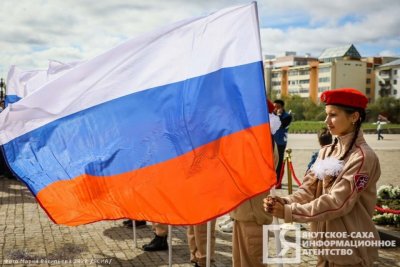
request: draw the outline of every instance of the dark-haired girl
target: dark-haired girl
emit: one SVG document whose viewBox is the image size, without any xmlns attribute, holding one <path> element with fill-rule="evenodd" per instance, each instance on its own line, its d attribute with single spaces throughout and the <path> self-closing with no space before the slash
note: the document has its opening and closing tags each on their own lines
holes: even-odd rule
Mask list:
<svg viewBox="0 0 400 267">
<path fill-rule="evenodd" d="M 361 125 L 365 118 L 365 110 L 368 100 L 364 95 L 355 89 L 343 88 L 324 92 L 321 96 L 321 101 L 326 104 L 326 124 L 332 135 L 336 136 L 333 144 L 323 147 L 319 152 L 318 159 L 304 178 L 302 186 L 294 194 L 284 198 L 264 198 L 264 207 L 268 213 L 283 219 L 287 222 L 311 222 L 311 228 L 314 248 L 311 252 L 318 255 L 318 261 L 317 266 L 372 266 L 374 261 L 378 256 L 379 236 L 375 228 L 372 218 L 376 201 L 376 184 L 380 174 L 379 160 L 374 152 L 368 145 L 363 136 Z"/>
</svg>

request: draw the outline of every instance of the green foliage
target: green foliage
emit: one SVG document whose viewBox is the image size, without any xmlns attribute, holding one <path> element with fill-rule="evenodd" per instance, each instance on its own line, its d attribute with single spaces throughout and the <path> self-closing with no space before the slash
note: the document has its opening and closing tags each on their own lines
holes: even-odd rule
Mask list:
<svg viewBox="0 0 400 267">
<path fill-rule="evenodd" d="M 400 199 L 378 199 L 377 203 L 378 205 L 383 207 L 387 207 L 394 210 L 400 210 Z"/>
<path fill-rule="evenodd" d="M 377 121 L 378 115 L 382 115 L 388 118 L 388 120 L 392 123 L 400 123 L 400 99 L 397 99 L 393 97 L 381 97 L 383 98 L 379 98 L 374 102 L 376 103 L 369 104 L 367 108 L 367 121 L 372 122 Z"/>
<path fill-rule="evenodd" d="M 272 101 L 273 102 L 276 98 L 277 100 L 277 97 L 278 91 L 274 90 L 269 90 L 268 89 L 267 94 L 268 99 Z"/>
<path fill-rule="evenodd" d="M 400 210 L 400 187 L 391 185 L 382 185 L 377 191 L 377 197 L 378 195 L 377 204 L 385 209 Z M 391 213 L 383 213 L 376 211 L 372 219 L 376 224 L 381 225 L 393 225 L 400 226 L 400 215 Z"/>
<path fill-rule="evenodd" d="M 322 127 L 326 126 L 324 122 L 320 121 L 295 121 L 293 122 L 292 122 L 289 128 L 289 133 L 317 133 Z"/>
<path fill-rule="evenodd" d="M 325 113 L 323 113 L 318 121 L 293 121 L 290 126 L 289 129 L 289 133 L 317 133 L 322 127 L 326 127 L 326 124 L 324 123 L 325 117 Z M 398 124 L 394 124 L 390 123 L 383 126 L 384 130 L 389 132 L 390 133 L 399 133 L 400 131 L 400 125 Z M 363 123 L 362 128 L 365 133 L 375 133 L 377 125 L 372 123 Z"/>
<path fill-rule="evenodd" d="M 378 225 L 392 225 L 399 226 L 400 224 L 400 216 L 398 215 L 387 213 L 383 213 L 385 214 L 378 214 L 374 216 L 373 216 L 372 220 Z"/>
<path fill-rule="evenodd" d="M 400 201 L 400 188 L 399 186 L 387 185 L 383 185 L 378 188 L 377 193 L 379 199 L 387 200 L 388 199 L 399 199 Z"/>
<path fill-rule="evenodd" d="M 281 99 L 285 101 L 285 109 L 287 112 L 291 112 L 292 116 L 293 116 L 293 120 L 298 121 L 306 120 L 311 121 L 324 120 L 325 118 L 324 106 L 316 104 L 308 98 L 303 98 L 298 95 L 292 95 L 285 97 Z M 272 99 L 274 100 L 277 98 L 275 94 Z"/>
<path fill-rule="evenodd" d="M 306 100 L 297 95 L 292 95 L 294 96 L 284 98 L 285 103 L 285 107 L 286 111 L 291 111 L 292 117 L 293 115 L 293 120 L 305 120 L 304 114 L 303 113 L 304 111 L 303 102 Z"/>
<path fill-rule="evenodd" d="M 325 115 L 326 117 L 325 111 L 325 107 L 322 105 L 318 105 L 313 102 L 310 100 L 306 101 L 304 101 L 303 104 L 304 112 L 303 110 L 304 119 L 307 120 L 312 121 L 316 120 L 317 121 L 321 121 L 325 120 Z"/>
</svg>

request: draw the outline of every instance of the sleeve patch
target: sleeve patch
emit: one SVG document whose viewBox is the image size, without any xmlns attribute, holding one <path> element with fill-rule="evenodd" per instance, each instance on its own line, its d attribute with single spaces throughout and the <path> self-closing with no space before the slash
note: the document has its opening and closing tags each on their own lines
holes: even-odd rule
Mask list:
<svg viewBox="0 0 400 267">
<path fill-rule="evenodd" d="M 369 178 L 366 174 L 356 174 L 354 177 L 355 184 L 357 191 L 357 192 L 361 192 L 367 185 Z"/>
</svg>

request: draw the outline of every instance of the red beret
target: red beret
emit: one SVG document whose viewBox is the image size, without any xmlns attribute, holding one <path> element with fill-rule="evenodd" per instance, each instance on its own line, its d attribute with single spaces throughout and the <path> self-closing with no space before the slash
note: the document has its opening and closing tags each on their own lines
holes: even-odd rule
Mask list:
<svg viewBox="0 0 400 267">
<path fill-rule="evenodd" d="M 274 106 L 272 102 L 268 99 L 267 98 L 268 109 L 269 113 L 272 113 L 274 110 Z"/>
<path fill-rule="evenodd" d="M 359 108 L 365 109 L 367 106 L 368 100 L 366 96 L 364 94 L 357 90 L 352 88 L 341 88 L 339 89 L 335 89 L 323 92 L 320 97 L 321 101 L 325 103 L 327 105 L 338 105 L 350 107 Z"/>
</svg>

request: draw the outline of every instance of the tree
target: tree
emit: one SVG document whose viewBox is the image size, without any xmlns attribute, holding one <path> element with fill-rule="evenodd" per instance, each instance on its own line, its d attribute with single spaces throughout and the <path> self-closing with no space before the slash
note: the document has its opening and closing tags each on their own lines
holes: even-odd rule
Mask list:
<svg viewBox="0 0 400 267">
<path fill-rule="evenodd" d="M 324 106 L 316 104 L 309 98 L 303 98 L 298 95 L 292 95 L 282 98 L 285 102 L 285 111 L 291 111 L 294 120 L 301 120 L 320 121 L 325 119 L 325 115 Z"/>
<path fill-rule="evenodd" d="M 374 104 L 369 104 L 367 108 L 367 121 L 373 122 L 376 121 L 379 115 L 382 115 L 386 117 L 393 123 L 400 123 L 400 99 L 397 99 L 393 97 L 381 97 L 376 100 Z"/>
<path fill-rule="evenodd" d="M 298 95 L 290 95 L 292 96 L 284 97 L 283 99 L 285 102 L 285 109 L 288 113 L 290 111 L 293 117 L 293 120 L 303 120 L 305 119 L 303 113 L 304 112 L 303 101 L 305 100 Z"/>
<path fill-rule="evenodd" d="M 304 118 L 305 120 L 316 121 L 314 120 L 320 121 L 325 119 L 325 110 L 323 105 L 318 105 L 309 99 L 307 99 L 307 100 L 303 102 L 304 111 L 303 112 Z"/>
</svg>

